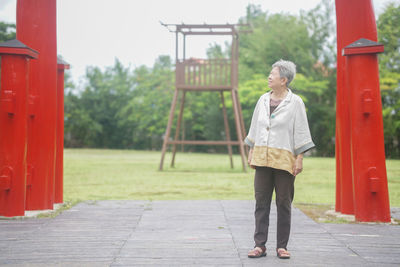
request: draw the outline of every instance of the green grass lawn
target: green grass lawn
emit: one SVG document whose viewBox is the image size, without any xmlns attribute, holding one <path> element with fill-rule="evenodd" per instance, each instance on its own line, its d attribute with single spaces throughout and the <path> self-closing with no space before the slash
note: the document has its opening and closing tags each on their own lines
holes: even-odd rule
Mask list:
<svg viewBox="0 0 400 267">
<path fill-rule="evenodd" d="M 171 152 L 166 155 L 164 167 L 164 171 L 158 171 L 161 153 L 149 151 L 84 149 L 64 149 L 64 200 L 72 202 L 86 200 L 122 199 L 149 200 L 218 199 L 253 199 L 253 184 L 254 170 L 250 170 L 246 173 L 242 172 L 241 161 L 237 154 L 234 158 L 235 169 L 230 168 L 228 155 L 222 154 L 188 153 L 177 153 L 175 162 L 176 168 L 170 168 Z M 308 157 L 304 159 L 304 171 L 296 177 L 295 188 L 295 203 L 335 204 L 335 158 L 314 158 Z M 391 206 L 400 207 L 400 160 L 387 160 L 387 168 Z"/>
</svg>

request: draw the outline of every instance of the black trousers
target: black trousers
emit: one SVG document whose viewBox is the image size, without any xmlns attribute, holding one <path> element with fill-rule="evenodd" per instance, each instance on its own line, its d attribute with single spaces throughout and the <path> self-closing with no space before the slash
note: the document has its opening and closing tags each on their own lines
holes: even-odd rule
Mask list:
<svg viewBox="0 0 400 267">
<path fill-rule="evenodd" d="M 274 189 L 275 188 L 277 212 L 277 248 L 287 248 L 287 244 L 289 239 L 291 223 L 291 206 L 294 195 L 294 183 L 295 177 L 287 171 L 266 167 L 256 167 L 254 184 L 256 204 L 255 211 L 255 230 L 254 237 L 255 245 L 259 247 L 265 246 L 268 239 L 269 218 L 271 202 Z"/>
</svg>

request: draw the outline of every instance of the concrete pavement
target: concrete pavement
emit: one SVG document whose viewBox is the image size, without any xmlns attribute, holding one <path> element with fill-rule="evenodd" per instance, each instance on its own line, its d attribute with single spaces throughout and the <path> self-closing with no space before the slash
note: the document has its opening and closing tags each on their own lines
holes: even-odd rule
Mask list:
<svg viewBox="0 0 400 267">
<path fill-rule="evenodd" d="M 256 259 L 249 259 L 246 252 L 253 247 L 254 216 L 254 201 L 238 200 L 158 201 L 102 201 L 81 203 L 64 212 L 55 218 L 8 220 L 0 220 L 0 265 L 21 266 L 219 266 L 380 266 L 400 266 L 400 226 L 379 224 L 321 224 L 313 221 L 294 207 L 292 213 L 292 232 L 288 248 L 293 256 L 288 260 L 279 260 L 275 255 L 276 221 L 276 211 L 274 205 L 271 211 L 270 239 L 267 245 L 267 257 Z"/>
</svg>

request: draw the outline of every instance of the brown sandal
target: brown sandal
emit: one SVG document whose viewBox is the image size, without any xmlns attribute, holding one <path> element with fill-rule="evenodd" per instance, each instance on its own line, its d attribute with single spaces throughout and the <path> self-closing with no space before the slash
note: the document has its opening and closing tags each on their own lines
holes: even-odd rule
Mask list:
<svg viewBox="0 0 400 267">
<path fill-rule="evenodd" d="M 265 257 L 266 255 L 266 248 L 264 247 L 255 247 L 255 248 L 248 252 L 248 257 L 250 258 L 254 258 Z"/>
<path fill-rule="evenodd" d="M 290 258 L 290 254 L 286 249 L 282 248 L 278 248 L 277 251 L 277 257 L 281 259 L 288 259 Z"/>
</svg>

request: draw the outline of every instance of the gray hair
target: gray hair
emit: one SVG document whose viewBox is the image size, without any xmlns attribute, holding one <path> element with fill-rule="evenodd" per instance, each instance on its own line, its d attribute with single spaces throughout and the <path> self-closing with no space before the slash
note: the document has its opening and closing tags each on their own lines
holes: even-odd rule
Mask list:
<svg viewBox="0 0 400 267">
<path fill-rule="evenodd" d="M 286 86 L 290 86 L 289 85 L 294 78 L 296 74 L 296 66 L 293 62 L 280 59 L 280 60 L 276 62 L 272 65 L 272 69 L 273 68 L 277 67 L 279 69 L 280 77 L 283 78 L 287 78 L 287 81 Z"/>
</svg>

